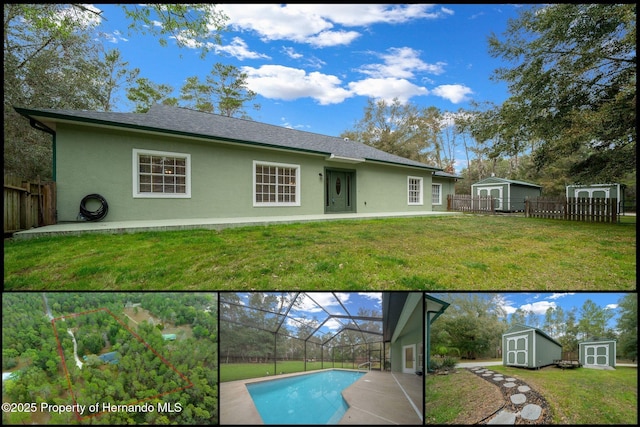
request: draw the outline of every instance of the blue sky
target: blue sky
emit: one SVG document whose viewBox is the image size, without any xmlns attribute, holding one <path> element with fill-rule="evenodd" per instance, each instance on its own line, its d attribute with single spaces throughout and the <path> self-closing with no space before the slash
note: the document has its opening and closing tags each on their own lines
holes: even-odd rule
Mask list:
<svg viewBox="0 0 640 427">
<path fill-rule="evenodd" d="M 363 117 L 368 98 L 391 100 L 395 97 L 421 108 L 435 106 L 443 112 L 453 112 L 470 107 L 469 101 L 502 103 L 508 96 L 505 83 L 489 80 L 493 71 L 504 64 L 488 55 L 487 37 L 492 33 L 503 35 L 509 18 L 517 17 L 518 10 L 527 5 L 485 4 L 386 5 L 320 4 L 293 5 L 271 4 L 262 5 L 224 4 L 218 6 L 228 17 L 228 31 L 223 33 L 222 44 L 203 61 L 197 48 L 178 48 L 174 40 L 169 40 L 168 47 L 162 47 L 154 37 L 127 32 L 128 22 L 118 5 L 97 4 L 104 17 L 99 27 L 106 49 L 117 48 L 130 66 L 140 68 L 140 76 L 173 87 L 175 97 L 187 77 L 198 76 L 202 81 L 216 62 L 234 65 L 248 74 L 248 88 L 259 94 L 255 100 L 262 107 L 257 111 L 247 106 L 246 111 L 253 120 L 285 127 L 333 136 L 354 128 L 354 124 Z M 133 107 L 121 93 L 118 111 L 130 111 Z M 463 165 L 464 153 L 461 146 L 455 149 L 458 172 Z"/>
<path fill-rule="evenodd" d="M 296 303 L 288 310 L 292 300 L 298 292 L 287 292 L 284 296 L 286 302 L 283 304 L 281 314 L 287 314 L 287 324 L 291 332 L 296 331 L 302 324 L 314 319 L 313 328 L 320 327 L 317 331 L 318 335 L 327 334 L 333 334 L 339 331 L 349 322 L 345 319 L 335 318 L 328 319 L 330 315 L 357 316 L 362 307 L 370 312 L 374 311 L 381 315 L 382 308 L 382 293 L 378 292 L 302 292 L 297 295 Z M 238 293 L 243 305 L 250 306 L 249 297 L 251 293 L 242 292 Z M 222 293 L 220 298 L 222 314 L 224 318 L 225 303 L 224 305 L 226 293 Z M 275 292 L 279 297 L 283 297 L 283 293 Z M 272 292 L 267 292 L 263 294 L 275 294 Z"/>
<path fill-rule="evenodd" d="M 527 311 L 532 311 L 539 315 L 540 327 L 544 322 L 544 317 L 546 310 L 550 307 L 556 308 L 561 307 L 565 314 L 575 307 L 578 320 L 580 316 L 580 311 L 585 301 L 589 299 L 594 302 L 597 306 L 611 310 L 615 313 L 609 324 L 610 328 L 614 328 L 620 313 L 618 307 L 618 303 L 628 293 L 604 292 L 552 292 L 548 293 L 538 292 L 514 292 L 510 293 L 498 293 L 501 305 L 509 317 L 514 312 L 519 308 Z M 433 293 L 432 295 L 445 301 L 447 297 L 443 294 L 437 294 Z M 484 293 L 476 293 L 481 295 Z"/>
</svg>

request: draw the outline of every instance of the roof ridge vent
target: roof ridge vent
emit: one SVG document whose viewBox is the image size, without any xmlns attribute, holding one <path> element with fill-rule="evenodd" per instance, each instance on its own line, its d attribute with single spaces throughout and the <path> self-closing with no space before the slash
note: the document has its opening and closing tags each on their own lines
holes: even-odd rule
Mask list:
<svg viewBox="0 0 640 427">
<path fill-rule="evenodd" d="M 344 139 L 345 142 L 348 142 L 349 140 L 348 136 L 347 138 L 346 136 Z"/>
</svg>

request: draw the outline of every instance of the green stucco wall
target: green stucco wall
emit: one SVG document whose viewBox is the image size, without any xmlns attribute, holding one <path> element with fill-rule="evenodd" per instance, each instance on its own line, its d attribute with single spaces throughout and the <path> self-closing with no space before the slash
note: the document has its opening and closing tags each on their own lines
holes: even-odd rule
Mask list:
<svg viewBox="0 0 640 427">
<path fill-rule="evenodd" d="M 57 128 L 56 144 L 57 200 L 58 222 L 76 221 L 81 200 L 88 194 L 98 193 L 107 199 L 110 211 L 104 221 L 120 221 L 157 219 L 251 217 L 324 214 L 324 183 L 320 175 L 327 167 L 354 170 L 356 175 L 356 213 L 431 211 L 431 170 L 372 163 L 346 164 L 326 160 L 324 155 L 291 152 L 254 146 L 245 146 L 217 143 L 210 141 L 107 129 L 98 129 L 83 126 L 59 124 Z M 133 152 L 133 148 L 191 154 L 191 199 L 158 198 L 133 198 Z M 300 165 L 300 206 L 282 207 L 253 207 L 253 160 Z M 422 206 L 409 206 L 407 198 L 407 176 L 423 176 L 424 202 Z"/>
<path fill-rule="evenodd" d="M 416 348 L 416 370 L 424 370 L 424 348 L 423 344 L 425 335 L 424 326 L 424 316 L 423 295 L 419 293 L 412 293 L 408 295 L 406 306 L 412 308 L 408 314 L 408 318 L 396 340 L 391 343 L 391 370 L 394 372 L 402 372 L 403 364 L 403 347 L 409 345 L 415 344 Z"/>
<path fill-rule="evenodd" d="M 447 211 L 447 195 L 450 194 L 452 195 L 455 194 L 455 180 L 434 176 L 432 184 L 441 184 L 441 204 L 436 204 L 436 201 L 432 201 L 432 210 L 440 212 L 441 211 Z M 431 190 L 429 187 L 429 192 L 431 195 Z"/>
</svg>

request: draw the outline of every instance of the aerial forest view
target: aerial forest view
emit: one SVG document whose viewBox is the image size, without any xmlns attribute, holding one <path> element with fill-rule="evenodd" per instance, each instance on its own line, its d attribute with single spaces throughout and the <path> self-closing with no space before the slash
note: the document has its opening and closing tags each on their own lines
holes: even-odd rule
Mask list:
<svg viewBox="0 0 640 427">
<path fill-rule="evenodd" d="M 61 293 L 5 293 L 2 300 L 3 402 L 3 424 L 218 424 L 217 293 Z"/>
</svg>

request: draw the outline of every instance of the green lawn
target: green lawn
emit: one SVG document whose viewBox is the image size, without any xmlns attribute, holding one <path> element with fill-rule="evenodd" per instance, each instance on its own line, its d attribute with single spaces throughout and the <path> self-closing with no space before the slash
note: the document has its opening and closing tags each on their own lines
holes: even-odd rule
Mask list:
<svg viewBox="0 0 640 427">
<path fill-rule="evenodd" d="M 488 216 L 461 215 L 367 220 L 352 220 L 208 230 L 149 232 L 129 234 L 91 234 L 20 240 L 4 240 L 4 290 L 288 290 L 478 290 L 636 290 L 636 238 L 635 217 L 627 217 L 619 224 L 589 223 L 526 218 L 519 216 Z"/>
<path fill-rule="evenodd" d="M 491 366 L 491 370 L 521 379 L 546 399 L 550 406 L 553 424 L 587 424 L 592 425 L 611 424 L 615 425 L 626 424 L 636 425 L 638 420 L 637 415 L 637 395 L 638 375 L 636 367 L 618 367 L 613 371 L 583 368 L 566 370 L 550 367 L 539 370 L 531 370 L 500 366 Z M 461 413 L 472 412 L 474 408 L 468 408 L 468 394 L 478 394 L 477 390 L 467 390 L 464 382 L 456 382 L 455 387 L 451 385 L 459 373 L 445 376 L 429 375 L 426 380 L 427 424 L 449 424 Z M 495 386 L 486 381 L 485 393 Z"/>
</svg>

